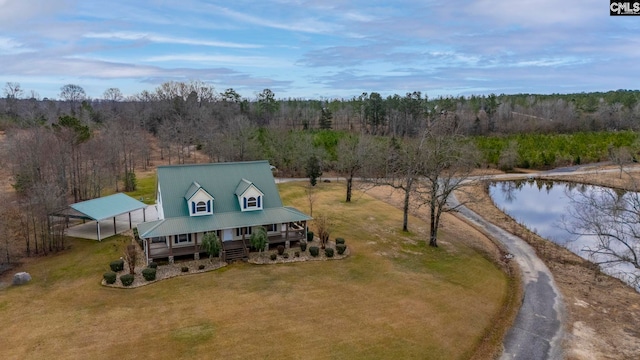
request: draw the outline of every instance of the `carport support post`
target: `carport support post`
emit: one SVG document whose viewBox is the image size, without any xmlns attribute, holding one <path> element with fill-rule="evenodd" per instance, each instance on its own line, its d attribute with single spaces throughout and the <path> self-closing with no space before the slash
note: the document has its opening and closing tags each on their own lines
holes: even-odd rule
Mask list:
<svg viewBox="0 0 640 360">
<path fill-rule="evenodd" d="M 128 213 L 129 217 L 129 221 L 130 229 L 132 229 L 132 219 L 131 212 Z"/>
<path fill-rule="evenodd" d="M 98 241 L 101 241 L 100 230 L 100 223 L 101 222 L 97 221 L 97 235 Z"/>
<path fill-rule="evenodd" d="M 116 217 L 113 217 L 114 233 L 114 235 L 117 235 L 116 222 Z"/>
</svg>

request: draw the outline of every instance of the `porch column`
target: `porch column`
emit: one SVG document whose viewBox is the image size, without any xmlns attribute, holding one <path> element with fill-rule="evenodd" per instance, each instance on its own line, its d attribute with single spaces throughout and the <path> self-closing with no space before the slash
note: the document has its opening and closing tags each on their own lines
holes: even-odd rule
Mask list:
<svg viewBox="0 0 640 360">
<path fill-rule="evenodd" d="M 172 263 L 173 263 L 173 254 L 172 249 L 173 239 L 174 235 L 170 235 L 168 236 L 169 240 L 169 262 Z"/>
<path fill-rule="evenodd" d="M 198 241 L 198 233 L 194 233 L 194 239 L 195 237 L 194 244 L 194 260 L 199 260 L 199 256 Z"/>
<path fill-rule="evenodd" d="M 145 248 L 145 252 L 147 266 L 149 264 L 150 260 L 150 238 L 146 238 L 145 240 L 144 238 Z"/>
</svg>

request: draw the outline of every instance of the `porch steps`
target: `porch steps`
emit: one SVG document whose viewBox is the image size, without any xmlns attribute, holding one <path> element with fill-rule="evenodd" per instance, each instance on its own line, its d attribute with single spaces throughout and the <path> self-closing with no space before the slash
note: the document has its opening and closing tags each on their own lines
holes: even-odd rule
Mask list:
<svg viewBox="0 0 640 360">
<path fill-rule="evenodd" d="M 228 242 L 223 242 L 224 258 L 225 261 L 231 261 L 241 259 L 243 259 L 247 257 L 244 246 L 242 242 L 234 241 L 230 241 Z"/>
</svg>

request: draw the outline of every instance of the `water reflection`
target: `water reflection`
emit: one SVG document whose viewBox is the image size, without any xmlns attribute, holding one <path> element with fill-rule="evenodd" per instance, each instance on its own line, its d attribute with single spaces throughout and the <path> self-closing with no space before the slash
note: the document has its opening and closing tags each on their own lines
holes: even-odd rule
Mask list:
<svg viewBox="0 0 640 360">
<path fill-rule="evenodd" d="M 595 236 L 576 235 L 576 230 L 571 226 L 572 218 L 576 213 L 576 203 L 575 199 L 586 198 L 595 193 L 608 193 L 612 198 L 612 202 L 622 207 L 629 195 L 626 191 L 615 191 L 605 188 L 581 184 L 567 183 L 533 179 L 527 179 L 518 181 L 503 181 L 492 183 L 489 188 L 490 195 L 497 207 L 501 209 L 517 221 L 543 237 L 565 247 L 584 258 L 593 260 L 585 250 L 589 248 L 593 249 L 598 240 Z M 640 275 L 639 271 L 628 264 L 603 270 L 610 274 L 625 279 L 621 273 Z M 631 279 L 627 279 L 627 283 L 631 283 Z"/>
</svg>

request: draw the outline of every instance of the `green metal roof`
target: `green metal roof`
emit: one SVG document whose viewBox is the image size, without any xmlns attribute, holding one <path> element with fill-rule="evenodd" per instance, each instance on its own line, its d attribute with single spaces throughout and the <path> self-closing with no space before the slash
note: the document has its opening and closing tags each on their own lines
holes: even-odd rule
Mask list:
<svg viewBox="0 0 640 360">
<path fill-rule="evenodd" d="M 243 178 L 239 183 L 234 193 L 238 196 L 240 196 L 253 184 L 248 180 Z"/>
<path fill-rule="evenodd" d="M 185 199 L 188 200 L 201 188 L 201 185 L 194 181 L 189 188 L 184 196 Z"/>
<path fill-rule="evenodd" d="M 213 215 L 192 217 L 188 216 L 177 217 L 138 224 L 138 230 L 140 237 L 145 238 L 209 231 L 281 223 L 312 220 L 311 217 L 291 207 L 268 208 L 260 211 L 218 213 Z"/>
<path fill-rule="evenodd" d="M 137 210 L 146 208 L 147 205 L 123 193 L 118 193 L 111 195 L 81 202 L 70 205 L 71 208 L 91 219 L 98 221 L 110 218 Z"/>
<path fill-rule="evenodd" d="M 159 166 L 157 170 L 158 184 L 165 218 L 189 216 L 185 195 L 193 190 L 194 182 L 214 198 L 214 215 L 220 213 L 241 212 L 236 193 L 240 183 L 251 183 L 259 189 L 264 194 L 262 203 L 263 209 L 283 207 L 268 161 L 254 161 L 249 162 L 216 163 L 164 166 Z"/>
</svg>

